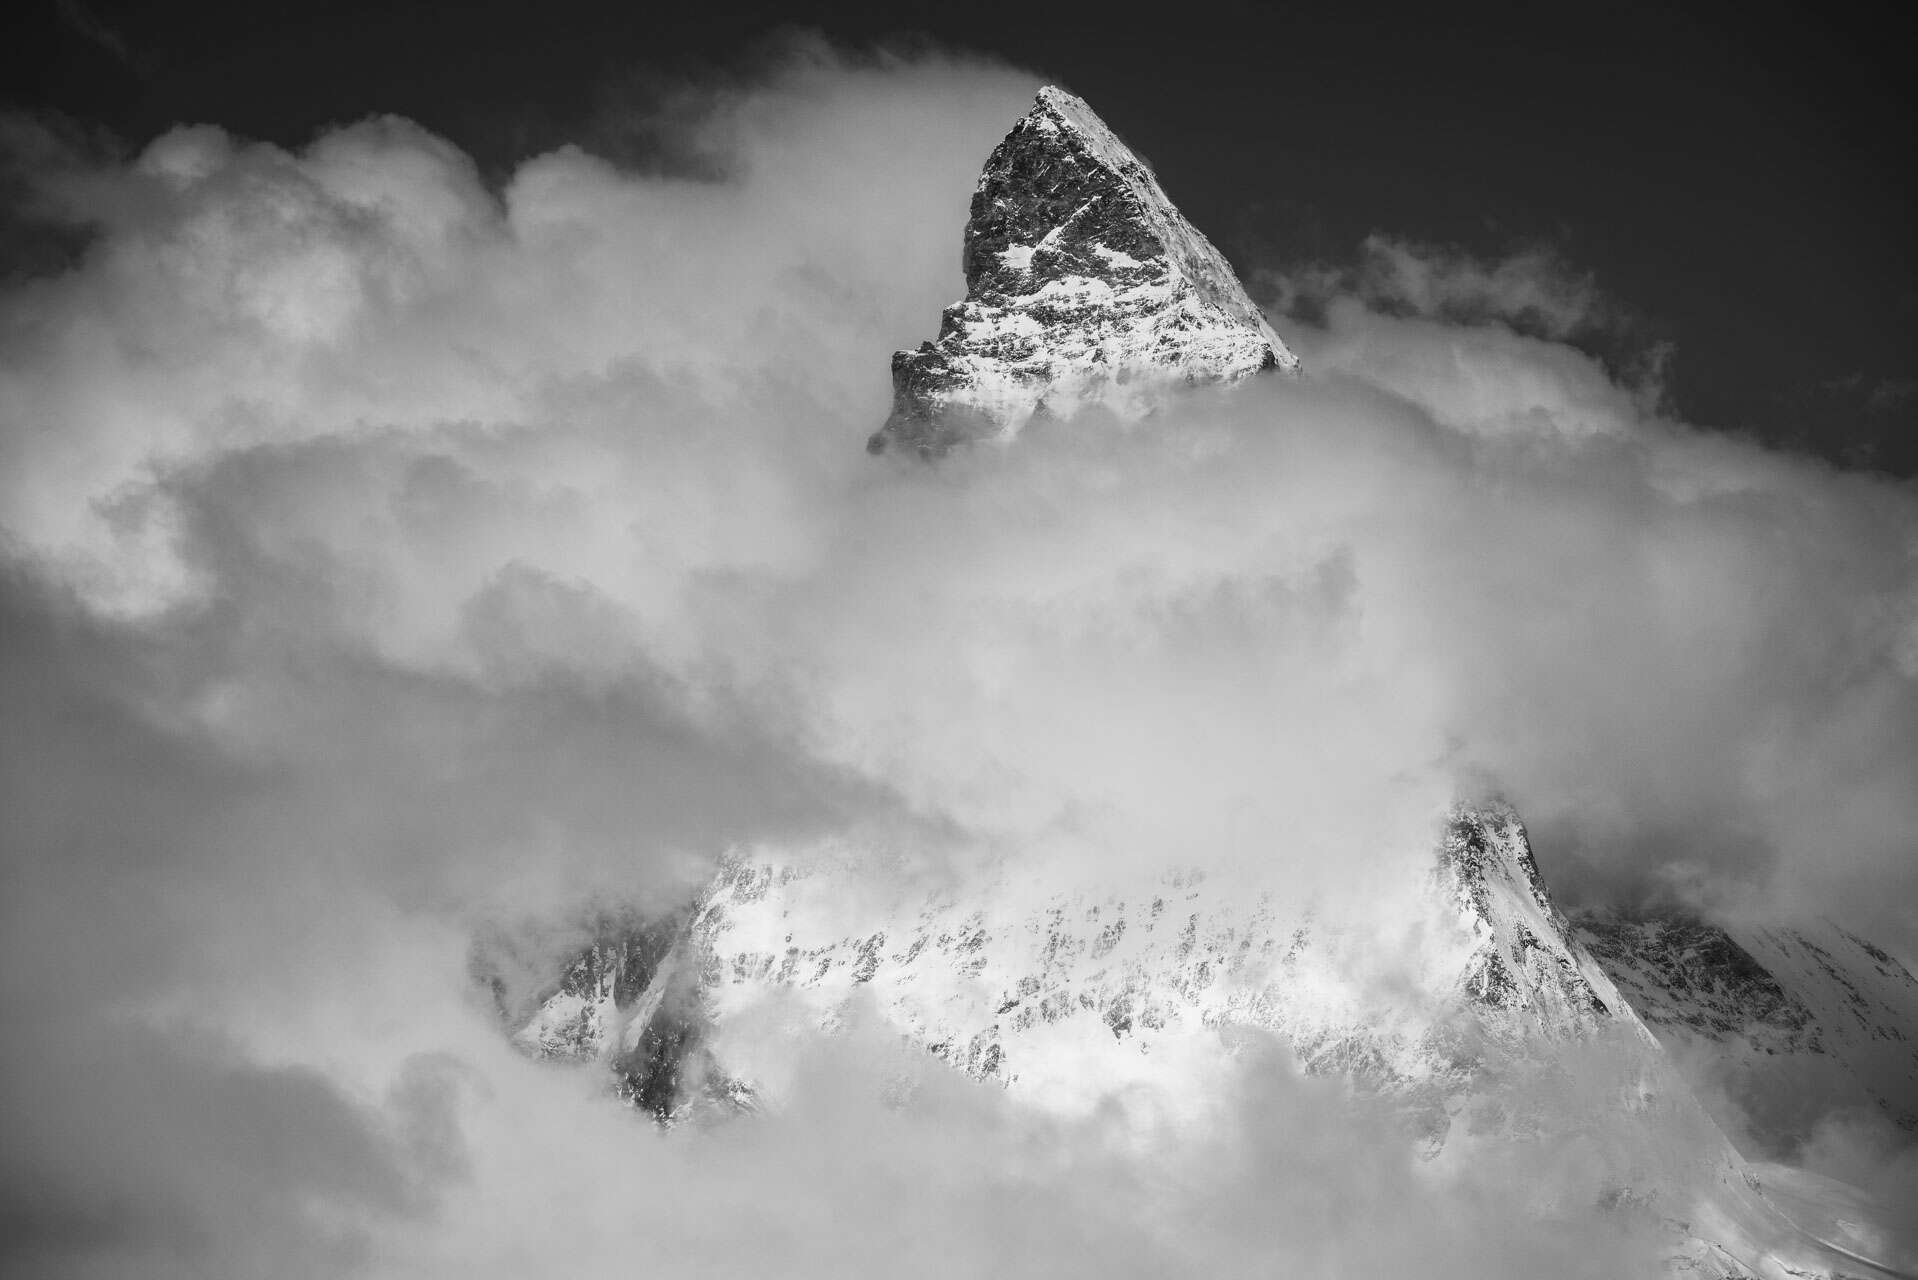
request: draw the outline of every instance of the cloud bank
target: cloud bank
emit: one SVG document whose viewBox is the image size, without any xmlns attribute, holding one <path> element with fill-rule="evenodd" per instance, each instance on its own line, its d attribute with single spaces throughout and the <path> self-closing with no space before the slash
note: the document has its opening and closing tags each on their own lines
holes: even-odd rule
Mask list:
<svg viewBox="0 0 1918 1280">
<path fill-rule="evenodd" d="M 961 288 L 956 247 L 977 166 L 1037 86 L 1029 76 L 957 58 L 853 59 L 802 46 L 762 83 L 715 93 L 670 123 L 689 172 L 633 172 L 571 148 L 531 159 L 495 191 L 455 146 L 402 119 L 366 120 L 290 153 L 202 126 L 175 129 L 123 164 L 85 159 L 43 137 L 16 150 L 36 216 L 91 229 L 85 254 L 0 296 L 0 525 L 4 525 L 4 901 L 7 1129 L 0 1179 L 9 1265 L 64 1275 L 518 1274 L 625 1260 L 699 1274 L 1268 1272 L 1623 1275 L 1642 1259 L 1632 1231 L 1574 1214 L 1615 1159 L 1474 1170 L 1420 1165 L 1385 1126 L 1261 1057 L 1235 1082 L 1228 1125 L 1143 1161 L 1123 1116 L 1059 1130 L 857 1037 L 804 1047 L 809 1079 L 789 1113 L 696 1136 L 641 1129 L 578 1078 L 515 1059 L 466 975 L 468 944 L 489 923 L 677 900 L 729 846 L 862 830 L 954 849 L 1069 845 L 1097 858 L 1258 860 L 1279 881 L 1361 895 L 1398 877 L 1417 845 L 1375 845 L 1463 785 L 1502 789 L 1528 815 L 1553 887 L 1571 899 L 1675 893 L 1728 913 L 1823 913 L 1918 956 L 1918 497 L 1906 487 L 1687 428 L 1565 344 L 1591 301 L 1527 261 L 1475 273 L 1395 242 L 1377 280 L 1326 289 L 1322 325 L 1286 333 L 1310 374 L 1191 401 L 1138 426 L 1081 418 L 932 468 L 868 459 L 860 446 L 887 408 L 886 353 L 922 339 Z M 903 1072 L 915 1103 L 878 1106 Z"/>
</svg>

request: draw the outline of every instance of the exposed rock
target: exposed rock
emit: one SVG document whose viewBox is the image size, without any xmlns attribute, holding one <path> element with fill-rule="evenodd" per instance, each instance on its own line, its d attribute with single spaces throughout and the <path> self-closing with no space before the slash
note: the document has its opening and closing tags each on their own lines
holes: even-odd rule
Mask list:
<svg viewBox="0 0 1918 1280">
<path fill-rule="evenodd" d="M 945 309 L 938 340 L 893 355 L 894 404 L 891 416 L 867 446 L 875 453 L 895 445 L 932 457 L 967 438 L 1010 437 L 1037 413 L 1063 418 L 1095 405 L 1124 418 L 1137 418 L 1159 405 L 1173 388 L 1205 383 L 1230 383 L 1267 369 L 1296 370 L 1299 362 L 1274 333 L 1222 256 L 1173 206 L 1146 165 L 1078 98 L 1049 86 L 988 159 L 973 199 L 963 244 L 967 298 Z"/>
</svg>

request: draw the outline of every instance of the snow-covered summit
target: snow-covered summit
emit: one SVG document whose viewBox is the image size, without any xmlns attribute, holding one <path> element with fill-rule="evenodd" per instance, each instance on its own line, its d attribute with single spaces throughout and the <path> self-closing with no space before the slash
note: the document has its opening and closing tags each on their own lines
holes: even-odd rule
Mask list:
<svg viewBox="0 0 1918 1280">
<path fill-rule="evenodd" d="M 1080 99 L 1049 85 L 989 157 L 975 190 L 963 245 L 967 298 L 945 309 L 939 339 L 893 356 L 894 406 L 886 424 L 868 443 L 874 453 L 898 445 L 932 456 L 967 438 L 1010 438 L 1036 413 L 1065 418 L 1094 405 L 1127 419 L 1143 416 L 1177 386 L 1233 382 L 1266 369 L 1295 370 L 1300 362 L 1277 337 L 1222 255 L 1172 204 L 1147 166 Z"/>
</svg>

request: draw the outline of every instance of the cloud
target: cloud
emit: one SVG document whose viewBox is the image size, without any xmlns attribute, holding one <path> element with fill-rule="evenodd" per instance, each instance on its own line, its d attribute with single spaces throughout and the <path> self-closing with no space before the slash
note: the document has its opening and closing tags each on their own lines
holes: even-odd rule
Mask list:
<svg viewBox="0 0 1918 1280">
<path fill-rule="evenodd" d="M 422 1217 L 443 1184 L 463 1171 L 446 1088 L 429 1059 L 409 1063 L 385 1108 L 359 1104 L 312 1067 L 259 1067 L 223 1051 L 214 1034 L 195 1039 L 133 1027 L 69 1026 L 56 1014 L 36 1025 L 20 1060 L 9 1064 L 10 1104 L 17 1109 L 4 1162 L 4 1248 L 8 1266 L 43 1274 L 138 1272 L 153 1275 L 260 1274 L 329 1275 L 366 1266 L 376 1228 Z"/>
<path fill-rule="evenodd" d="M 798 1046 L 805 1078 L 787 1114 L 667 1137 L 629 1123 L 583 1078 L 516 1059 L 466 970 L 475 931 L 530 919 L 553 946 L 597 908 L 677 901 L 730 845 L 839 836 L 933 850 L 1050 851 L 1078 860 L 1217 861 L 1378 907 L 1427 854 L 1424 823 L 1462 780 L 1506 789 L 1531 819 L 1551 881 L 1569 896 L 1674 891 L 1747 912 L 1832 911 L 1912 957 L 1918 721 L 1918 502 L 1907 488 L 1689 430 L 1561 341 L 1604 309 L 1548 263 L 1442 265 L 1381 241 L 1373 277 L 1328 287 L 1321 326 L 1296 330 L 1309 376 L 1193 398 L 1143 425 L 1079 419 L 930 467 L 869 459 L 859 447 L 886 410 L 885 353 L 918 342 L 962 288 L 955 249 L 978 165 L 1035 88 L 1029 76 L 958 58 L 844 58 L 804 43 L 765 75 L 642 122 L 700 164 L 631 169 L 570 147 L 529 160 L 496 190 L 453 145 L 404 120 L 368 119 L 290 153 L 200 125 L 170 132 L 123 165 L 42 148 L 23 160 L 41 208 L 92 231 L 82 257 L 0 295 L 0 524 L 4 524 L 5 962 L 8 1259 L 55 1275 L 537 1271 L 583 1259 L 717 1273 L 782 1270 L 1241 1271 L 1623 1274 L 1640 1242 L 1586 1213 L 1594 1188 L 1544 1152 L 1475 1170 L 1420 1164 L 1389 1126 L 1255 1054 L 1218 1105 L 1233 1124 L 1145 1161 L 1126 1107 L 1062 1129 L 861 1038 Z"/>
<path fill-rule="evenodd" d="M 800 1079 L 793 1106 L 775 1115 L 662 1138 L 642 1126 L 610 1124 L 581 1099 L 559 1106 L 550 1097 L 532 1114 L 487 1106 L 471 1115 L 476 1148 L 533 1160 L 549 1176 L 534 1183 L 477 1175 L 492 1194 L 457 1207 L 460 1216 L 414 1238 L 407 1261 L 432 1273 L 469 1269 L 510 1274 L 562 1265 L 590 1269 L 642 1260 L 665 1271 L 806 1276 L 914 1273 L 958 1277 L 989 1271 L 1013 1276 L 1314 1273 L 1385 1276 L 1412 1264 L 1435 1276 L 1537 1273 L 1603 1277 L 1647 1266 L 1653 1245 L 1642 1224 L 1623 1217 L 1599 1223 L 1577 1207 L 1623 1168 L 1613 1153 L 1587 1146 L 1575 1160 L 1541 1150 L 1510 1161 L 1438 1167 L 1415 1159 L 1386 1117 L 1351 1101 L 1336 1083 L 1300 1079 L 1275 1051 L 1250 1054 L 1217 1102 L 1225 1124 L 1145 1136 L 1116 1108 L 1076 1121 L 1053 1120 L 1018 1107 L 1002 1091 L 955 1076 L 883 1033 L 854 1026 L 842 1036 L 795 1044 Z M 873 1096 L 904 1091 L 910 1103 L 876 1108 Z"/>
<path fill-rule="evenodd" d="M 1550 248 L 1533 247 L 1499 259 L 1482 259 L 1463 250 L 1374 233 L 1359 246 L 1356 265 L 1293 264 L 1256 273 L 1275 308 L 1330 334 L 1315 353 L 1315 369 L 1344 371 L 1413 398 L 1444 426 L 1466 433 L 1501 431 L 1586 434 L 1630 431 L 1641 418 L 1656 416 L 1665 406 L 1665 375 L 1676 350 L 1669 342 L 1651 340 L 1629 310 Z"/>
<path fill-rule="evenodd" d="M 1627 324 L 1625 311 L 1598 288 L 1590 272 L 1579 272 L 1550 249 L 1534 247 L 1504 258 L 1487 261 L 1456 248 L 1424 244 L 1376 232 L 1359 245 L 1359 262 L 1353 267 L 1304 266 L 1268 275 L 1287 307 L 1321 308 L 1334 300 L 1356 298 L 1373 309 L 1392 315 L 1438 318 L 1467 326 L 1495 321 L 1534 336 L 1561 341 Z"/>
</svg>

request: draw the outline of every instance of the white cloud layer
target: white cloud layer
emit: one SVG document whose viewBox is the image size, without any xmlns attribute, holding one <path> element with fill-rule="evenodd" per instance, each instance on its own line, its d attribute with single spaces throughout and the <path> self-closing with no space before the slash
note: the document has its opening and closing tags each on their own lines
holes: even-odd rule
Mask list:
<svg viewBox="0 0 1918 1280">
<path fill-rule="evenodd" d="M 166 134 L 128 165 L 34 160 L 41 208 L 98 228 L 82 261 L 0 295 L 0 522 L 5 528 L 4 996 L 8 1114 L 0 1205 L 10 1262 L 49 1275 L 506 1274 L 644 1264 L 669 1274 L 1295 1274 L 1624 1275 L 1641 1262 L 1632 1233 L 1572 1213 L 1607 1160 L 1470 1169 L 1421 1165 L 1385 1127 L 1261 1058 L 1234 1085 L 1234 1125 L 1143 1161 L 1116 1120 L 1057 1128 L 855 1038 L 805 1047 L 811 1077 L 788 1114 L 699 1134 L 653 1135 L 572 1076 L 515 1059 L 466 978 L 466 945 L 488 921 L 675 899 L 731 844 L 870 829 L 995 850 L 1064 839 L 1107 858 L 1261 858 L 1286 881 L 1362 893 L 1399 873 L 1357 835 L 1410 821 L 1461 782 L 1501 786 L 1530 818 L 1552 883 L 1569 895 L 1678 890 L 1729 912 L 1831 912 L 1911 958 L 1918 953 L 1918 497 L 1907 487 L 1685 429 L 1559 343 L 1587 303 L 1523 261 L 1476 278 L 1390 243 L 1384 283 L 1346 290 L 1296 342 L 1310 374 L 1189 402 L 1136 428 L 1082 419 L 932 467 L 873 461 L 860 446 L 886 410 L 886 354 L 928 335 L 960 285 L 956 245 L 977 166 L 1032 92 L 1027 76 L 951 59 L 852 62 L 803 48 L 765 84 L 716 96 L 688 128 L 715 176 L 638 175 L 573 149 L 531 159 L 496 193 L 457 149 L 405 120 L 363 121 L 290 153 L 198 126 Z M 920 1080 L 913 1106 L 878 1106 L 892 1072 Z M 1524 337 L 1496 319 L 1516 307 L 1544 318 Z"/>
</svg>

